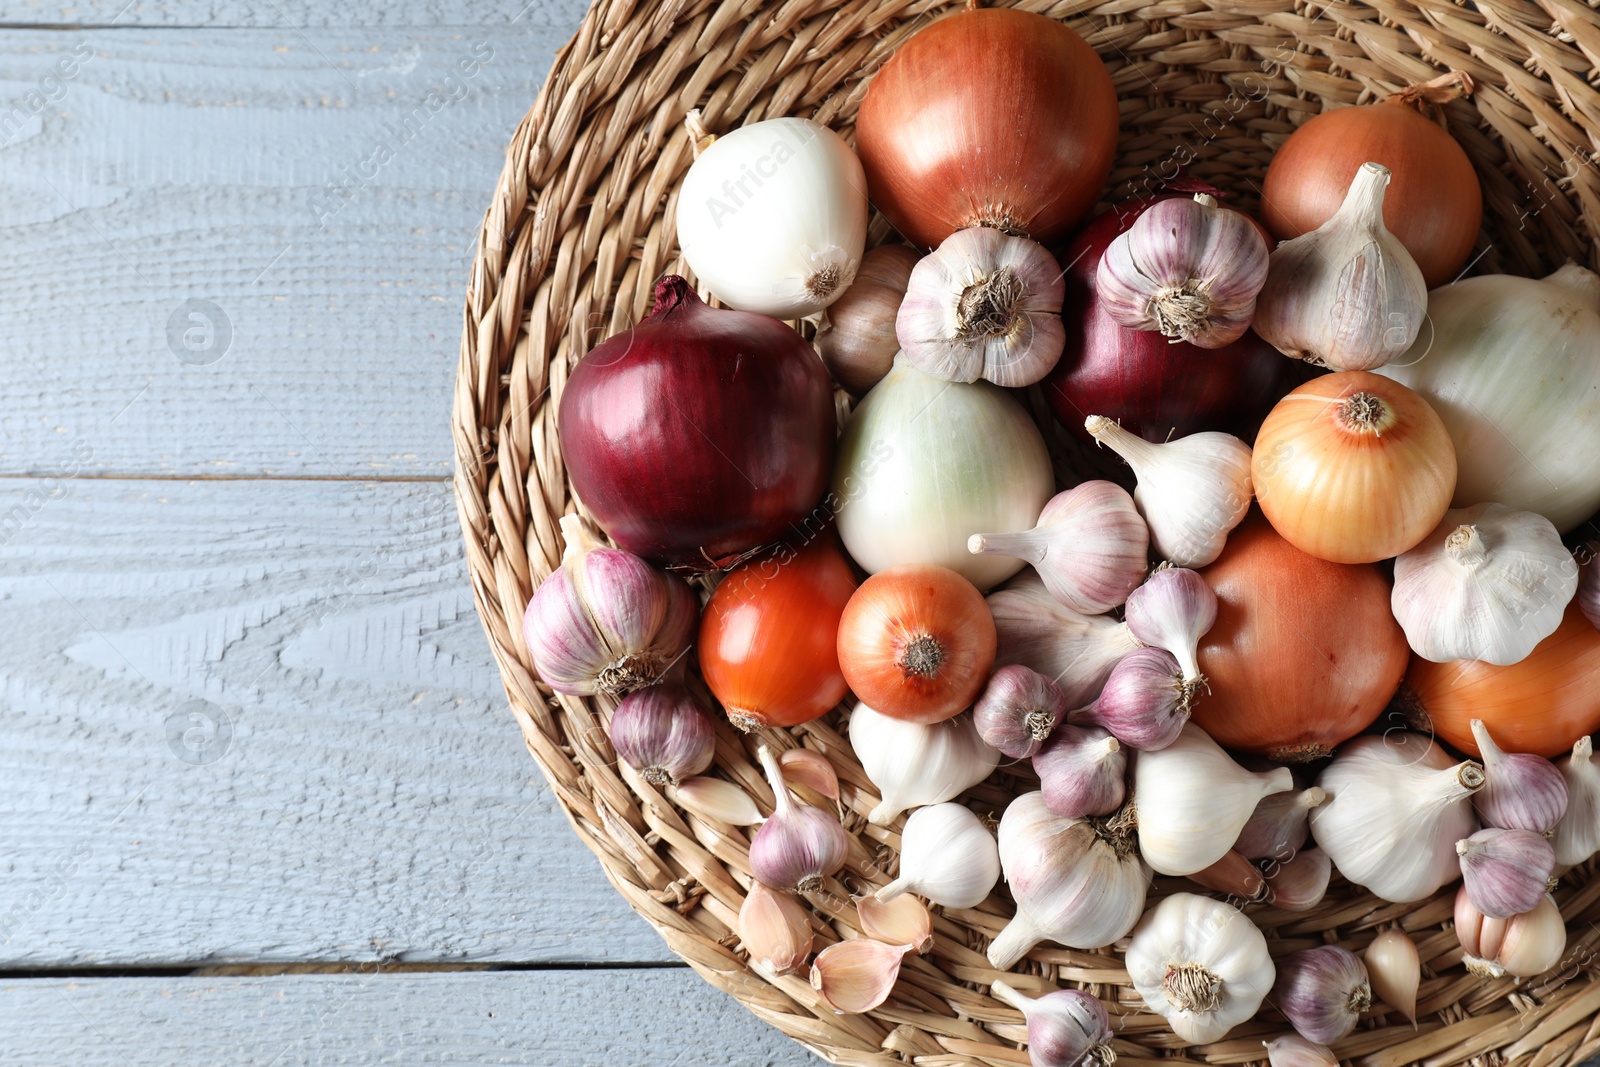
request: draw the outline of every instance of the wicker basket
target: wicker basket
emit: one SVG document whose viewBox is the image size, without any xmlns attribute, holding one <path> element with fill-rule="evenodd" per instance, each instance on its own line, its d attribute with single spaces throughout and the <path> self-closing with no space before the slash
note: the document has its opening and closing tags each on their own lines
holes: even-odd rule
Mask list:
<svg viewBox="0 0 1600 1067">
<path fill-rule="evenodd" d="M 519 624 L 532 590 L 561 558 L 557 519 L 573 508 L 555 430 L 555 406 L 574 360 L 645 313 L 654 279 L 682 268 L 672 228 L 676 187 L 692 156 L 681 123 L 698 106 L 713 132 L 769 116 L 810 115 L 848 137 L 866 80 L 902 40 L 958 3 L 894 0 L 599 0 L 555 62 L 546 86 L 516 134 L 482 232 L 469 292 L 454 412 L 457 494 L 474 592 L 519 726 L 577 831 L 619 891 L 704 978 L 834 1064 L 1026 1064 L 1020 1015 L 986 995 L 994 975 L 982 952 L 1011 912 L 1003 887 L 981 908 L 937 914 L 933 954 L 909 960 L 891 1000 L 868 1016 L 833 1015 L 800 976 L 769 981 L 749 969 L 733 932 L 748 877 L 745 835 L 681 811 L 614 759 L 604 732 L 608 703 L 554 695 L 533 676 Z M 1578 0 L 1495 0 L 1303 4 L 1282 0 L 1114 0 L 1055 4 L 1037 0 L 1020 5 L 1067 22 L 1101 53 L 1118 88 L 1122 123 L 1112 200 L 1171 175 L 1177 163 L 1251 207 L 1271 151 L 1297 124 L 1329 105 L 1363 102 L 1454 68 L 1473 75 L 1477 96 L 1450 105 L 1448 121 L 1479 172 L 1487 207 L 1476 272 L 1542 273 L 1570 258 L 1592 264 L 1600 185 L 1592 160 L 1600 113 L 1592 65 L 1600 63 L 1600 14 Z M 1397 921 L 1417 940 L 1424 962 L 1418 1029 L 1380 1008 L 1335 1051 L 1372 1067 L 1511 1063 L 1558 1067 L 1600 1051 L 1600 989 L 1590 965 L 1600 947 L 1600 882 L 1589 865 L 1567 877 L 1556 895 L 1571 932 L 1566 963 L 1530 982 L 1469 977 L 1450 924 L 1453 889 L 1417 905 L 1390 905 L 1339 883 L 1313 912 L 1254 911 L 1276 955 L 1327 942 L 1360 949 L 1380 926 Z M 1040 947 L 1023 964 L 1047 983 L 1079 984 L 1101 997 L 1112 1015 L 1122 1062 L 1259 1062 L 1262 1039 L 1289 1029 L 1270 1009 L 1217 1044 L 1188 1049 L 1139 1000 L 1117 955 Z M 775 746 L 806 745 L 827 754 L 839 771 L 856 860 L 815 899 L 819 944 L 855 933 L 849 895 L 893 872 L 898 835 L 865 824 L 876 796 L 836 729 L 836 715 L 764 738 Z M 752 756 L 757 740 L 722 726 L 716 772 L 771 802 Z M 998 811 L 1023 783 L 1001 774 L 969 797 L 976 809 Z M 1158 877 L 1155 897 L 1180 886 Z"/>
</svg>

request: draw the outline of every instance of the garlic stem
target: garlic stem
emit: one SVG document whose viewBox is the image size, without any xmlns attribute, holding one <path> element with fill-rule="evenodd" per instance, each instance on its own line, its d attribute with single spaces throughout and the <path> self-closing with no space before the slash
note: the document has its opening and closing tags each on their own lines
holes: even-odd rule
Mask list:
<svg viewBox="0 0 1600 1067">
<path fill-rule="evenodd" d="M 776 757 L 767 745 L 760 745 L 757 756 L 765 777 L 775 796 L 775 808 L 774 815 L 789 813 L 794 808 L 794 803 L 788 792 L 786 781 L 781 767 Z"/>
<path fill-rule="evenodd" d="M 1461 565 L 1470 567 L 1482 564 L 1488 557 L 1487 550 L 1475 526 L 1465 524 L 1460 526 L 1445 539 L 1445 551 L 1452 560 Z"/>
<path fill-rule="evenodd" d="M 1047 539 L 1031 530 L 1006 533 L 973 534 L 968 541 L 968 551 L 973 554 L 995 554 L 1021 559 L 1033 564 L 1042 563 L 1048 553 L 1049 543 Z"/>
<path fill-rule="evenodd" d="M 1123 428 L 1120 424 L 1106 416 L 1093 415 L 1086 418 L 1085 430 L 1098 441 L 1111 449 L 1137 470 L 1139 462 L 1155 457 L 1158 446 Z"/>
<path fill-rule="evenodd" d="M 1035 1004 L 1037 999 L 1023 995 L 1004 981 L 997 978 L 990 986 L 991 995 L 996 999 L 1018 1010 L 1026 1016 L 1031 1006 Z"/>
</svg>

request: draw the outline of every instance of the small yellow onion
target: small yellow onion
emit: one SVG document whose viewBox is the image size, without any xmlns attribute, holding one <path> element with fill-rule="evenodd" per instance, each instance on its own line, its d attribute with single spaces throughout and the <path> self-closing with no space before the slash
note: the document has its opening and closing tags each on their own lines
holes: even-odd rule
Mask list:
<svg viewBox="0 0 1600 1067">
<path fill-rule="evenodd" d="M 1384 377 L 1359 370 L 1325 375 L 1305 384 L 1279 402 L 1265 420 L 1254 444 L 1251 478 L 1262 510 L 1276 531 L 1302 552 L 1337 563 L 1370 563 L 1401 554 L 1422 541 L 1438 524 L 1449 507 L 1457 476 L 1455 449 L 1440 417 L 1417 393 Z"/>
</svg>

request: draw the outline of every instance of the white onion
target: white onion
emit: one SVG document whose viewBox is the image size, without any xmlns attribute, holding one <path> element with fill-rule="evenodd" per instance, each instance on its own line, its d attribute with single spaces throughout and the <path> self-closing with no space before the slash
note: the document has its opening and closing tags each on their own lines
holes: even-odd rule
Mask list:
<svg viewBox="0 0 1600 1067">
<path fill-rule="evenodd" d="M 848 288 L 863 258 L 867 218 L 866 180 L 857 156 L 836 133 L 808 119 L 782 118 L 753 123 L 716 138 L 691 166 L 679 192 L 676 221 L 680 246 L 691 268 L 711 293 L 732 308 L 784 318 L 799 318 L 823 310 Z"/>
</svg>

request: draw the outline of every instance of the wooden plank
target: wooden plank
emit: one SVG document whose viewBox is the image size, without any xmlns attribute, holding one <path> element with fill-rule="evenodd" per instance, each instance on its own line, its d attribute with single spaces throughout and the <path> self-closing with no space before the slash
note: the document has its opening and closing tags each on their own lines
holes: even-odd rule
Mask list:
<svg viewBox="0 0 1600 1067">
<path fill-rule="evenodd" d="M 245 979 L 145 978 L 4 981 L 0 990 L 0 1061 L 11 1067 L 165 1067 L 172 1064 L 235 1064 L 259 1067 L 338 1063 L 342 1067 L 432 1063 L 521 1064 L 545 1067 L 628 1067 L 632 1065 L 725 1064 L 731 1067 L 810 1067 L 820 1060 L 684 968 L 662 970 L 501 972 L 286 977 Z"/>
<path fill-rule="evenodd" d="M 471 602 L 448 484 L 240 481 L 160 482 L 80 479 L 57 482 L 0 479 L 0 782 L 0 968 L 275 960 L 673 960 L 662 941 L 616 894 L 571 831 L 522 744 Z"/>
<path fill-rule="evenodd" d="M 0 390 L 0 474 L 54 474 L 68 459 L 62 444 L 75 436 L 93 446 L 81 469 L 114 474 L 444 477 L 452 465 L 447 416 L 457 358 L 462 302 L 479 225 L 514 130 L 577 17 L 578 4 L 562 0 L 562 25 L 439 30 L 9 31 L 0 34 L 0 287 L 0 345 L 8 359 Z"/>
<path fill-rule="evenodd" d="M 468 23 L 485 26 L 503 24 L 574 27 L 586 6 L 577 0 L 484 0 L 469 7 L 443 0 L 392 0 L 388 3 L 370 2 L 329 4 L 306 0 L 59 0 L 24 0 L 8 3 L 0 15 L 0 28 L 42 26 L 69 28 L 86 26 L 235 28 L 240 27 L 433 27 Z"/>
</svg>

